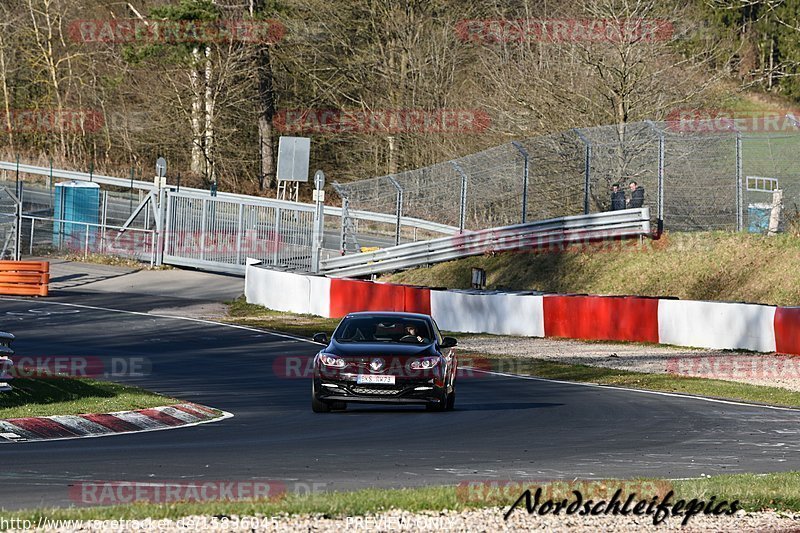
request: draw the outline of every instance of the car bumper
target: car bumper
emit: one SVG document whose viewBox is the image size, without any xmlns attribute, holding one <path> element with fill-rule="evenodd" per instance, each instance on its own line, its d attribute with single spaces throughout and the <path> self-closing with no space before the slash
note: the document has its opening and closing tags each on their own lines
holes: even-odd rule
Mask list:
<svg viewBox="0 0 800 533">
<path fill-rule="evenodd" d="M 357 384 L 355 379 L 328 379 L 317 377 L 314 380 L 314 389 L 316 397 L 320 400 L 371 403 L 422 404 L 435 404 L 441 402 L 445 394 L 445 390 L 440 381 L 438 385 L 435 379 L 419 380 L 397 379 L 395 385 Z"/>
</svg>

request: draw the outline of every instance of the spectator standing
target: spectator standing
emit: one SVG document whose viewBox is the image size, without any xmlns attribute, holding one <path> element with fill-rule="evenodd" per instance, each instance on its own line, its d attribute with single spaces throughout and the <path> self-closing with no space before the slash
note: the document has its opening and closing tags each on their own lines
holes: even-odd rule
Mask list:
<svg viewBox="0 0 800 533">
<path fill-rule="evenodd" d="M 639 208 L 643 207 L 644 203 L 644 198 L 645 192 L 643 187 L 638 185 L 636 181 L 631 181 L 630 184 L 631 196 L 628 203 L 628 208 Z"/>
<path fill-rule="evenodd" d="M 625 193 L 622 189 L 621 191 L 618 183 L 612 184 L 611 201 L 611 209 L 612 211 L 625 209 L 626 201 Z"/>
</svg>

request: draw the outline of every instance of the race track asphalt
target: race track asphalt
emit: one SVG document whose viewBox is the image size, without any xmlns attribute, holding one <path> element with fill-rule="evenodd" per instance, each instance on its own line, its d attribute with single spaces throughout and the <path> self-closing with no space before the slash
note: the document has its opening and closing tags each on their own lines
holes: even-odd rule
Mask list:
<svg viewBox="0 0 800 533">
<path fill-rule="evenodd" d="M 68 487 L 83 481 L 136 481 L 155 482 L 268 479 L 332 490 L 372 487 L 399 487 L 481 480 L 526 480 L 652 476 L 679 478 L 725 473 L 800 470 L 800 411 L 711 402 L 696 399 L 486 374 L 459 381 L 456 412 L 431 414 L 420 408 L 353 406 L 343 413 L 314 414 L 310 411 L 310 380 L 280 376 L 274 361 L 283 356 L 313 356 L 318 345 L 261 332 L 180 319 L 56 305 L 61 302 L 144 313 L 176 305 L 175 299 L 150 295 L 82 292 L 78 290 L 43 300 L 0 300 L 0 329 L 15 333 L 17 355 L 65 355 L 110 358 L 146 357 L 152 365 L 149 375 L 119 379 L 162 393 L 228 411 L 235 417 L 217 423 L 166 431 L 87 439 L 0 445 L 0 506 L 6 509 L 72 505 Z"/>
</svg>

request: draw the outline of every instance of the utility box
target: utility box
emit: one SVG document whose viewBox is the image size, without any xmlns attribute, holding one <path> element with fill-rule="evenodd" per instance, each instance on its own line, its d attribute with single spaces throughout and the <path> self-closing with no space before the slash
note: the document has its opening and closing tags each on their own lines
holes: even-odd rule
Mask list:
<svg viewBox="0 0 800 533">
<path fill-rule="evenodd" d="M 91 182 L 70 181 L 55 184 L 54 192 L 54 218 L 58 220 L 53 225 L 53 245 L 59 248 L 66 246 L 72 248 L 83 248 L 86 242 L 88 230 L 89 244 L 93 243 L 97 235 L 97 226 L 87 226 L 86 224 L 99 224 L 100 202 L 100 188 L 98 184 Z"/>
<path fill-rule="evenodd" d="M 770 225 L 770 217 L 772 209 L 772 205 L 767 203 L 752 203 L 748 205 L 748 232 L 753 233 L 767 233 Z"/>
</svg>

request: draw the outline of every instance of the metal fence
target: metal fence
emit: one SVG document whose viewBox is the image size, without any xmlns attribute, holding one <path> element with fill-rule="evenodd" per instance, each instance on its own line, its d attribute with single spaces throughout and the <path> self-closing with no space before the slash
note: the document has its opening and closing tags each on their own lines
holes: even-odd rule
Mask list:
<svg viewBox="0 0 800 533">
<path fill-rule="evenodd" d="M 18 232 L 20 209 L 19 201 L 16 195 L 6 187 L 0 185 L 0 244 L 2 247 L 0 250 L 0 260 L 15 260 L 19 259 L 19 234 Z"/>
<path fill-rule="evenodd" d="M 513 142 L 447 162 L 396 174 L 337 185 L 337 190 L 352 211 L 367 208 L 401 217 L 411 216 L 468 230 L 474 230 L 570 215 L 595 213 L 611 210 L 610 187 L 618 182 L 629 196 L 629 181 L 634 181 L 645 190 L 645 205 L 651 208 L 652 222 L 663 221 L 665 229 L 677 231 L 718 230 L 764 231 L 774 189 L 782 189 L 786 215 L 796 215 L 800 201 L 800 166 L 794 162 L 800 149 L 800 130 L 792 119 L 780 132 L 760 133 L 737 131 L 736 121 L 693 121 L 695 122 L 641 122 L 581 129 Z M 356 243 L 379 235 L 392 236 L 397 244 L 412 240 L 394 224 L 354 227 L 350 239 Z"/>
<path fill-rule="evenodd" d="M 257 259 L 264 264 L 304 271 L 312 271 L 312 249 L 314 210 L 312 206 L 281 207 L 265 201 L 210 197 L 199 193 L 169 191 L 167 198 L 167 229 L 164 246 L 164 262 L 190 266 L 208 266 L 209 263 L 231 265 L 234 272 L 239 272 L 248 258 Z"/>
<path fill-rule="evenodd" d="M 212 270 L 241 273 L 248 256 L 277 267 L 305 271 L 314 269 L 318 259 L 342 254 L 342 207 L 322 206 L 321 247 L 312 244 L 316 205 L 221 192 L 212 195 L 210 191 L 144 181 L 4 161 L 0 163 L 0 231 L 0 235 L 16 235 L 18 240 L 10 241 L 9 255 L 20 251 L 32 255 L 45 255 L 54 251 L 62 252 L 110 254 L 159 264 L 163 262 Z M 414 241 L 455 234 L 458 228 L 444 224 L 403 216 L 399 225 Z M 346 219 L 351 226 L 368 230 L 396 222 L 396 216 L 368 210 L 350 210 Z M 378 232 L 362 241 L 363 246 L 391 247 L 393 239 Z M 92 189 L 92 194 L 78 195 L 67 201 L 64 192 L 65 186 Z M 3 209 L 4 190 L 18 192 L 19 200 L 9 192 L 8 209 Z"/>
</svg>

